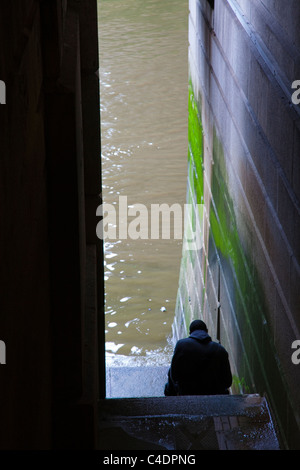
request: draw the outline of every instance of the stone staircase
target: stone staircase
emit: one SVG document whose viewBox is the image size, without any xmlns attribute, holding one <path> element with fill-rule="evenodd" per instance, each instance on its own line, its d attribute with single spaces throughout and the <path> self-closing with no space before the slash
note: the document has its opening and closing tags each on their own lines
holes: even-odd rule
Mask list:
<svg viewBox="0 0 300 470">
<path fill-rule="evenodd" d="M 266 398 L 255 394 L 247 395 L 199 396 L 163 397 L 163 389 L 166 378 L 167 368 L 144 367 L 140 368 L 127 368 L 119 367 L 107 371 L 107 388 L 109 392 L 107 399 L 99 401 L 99 450 L 164 450 L 168 451 L 181 450 L 279 450 L 280 446 Z"/>
</svg>

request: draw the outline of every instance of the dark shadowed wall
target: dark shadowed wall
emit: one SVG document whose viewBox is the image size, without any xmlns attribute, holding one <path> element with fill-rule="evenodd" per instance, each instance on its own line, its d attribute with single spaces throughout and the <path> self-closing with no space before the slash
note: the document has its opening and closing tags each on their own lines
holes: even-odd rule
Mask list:
<svg viewBox="0 0 300 470">
<path fill-rule="evenodd" d="M 102 246 L 95 234 L 95 217 L 101 194 L 99 108 L 97 6 L 96 0 L 74 1 L 69 0 L 13 1 L 3 0 L 0 5 L 0 79 L 6 83 L 6 104 L 0 106 L 0 210 L 1 216 L 0 245 L 0 338 L 6 345 L 6 364 L 0 366 L 0 449 L 94 448 L 96 440 L 96 405 L 98 396 L 104 393 L 104 353 L 98 353 L 100 343 L 104 347 L 102 322 L 103 318 Z"/>
</svg>

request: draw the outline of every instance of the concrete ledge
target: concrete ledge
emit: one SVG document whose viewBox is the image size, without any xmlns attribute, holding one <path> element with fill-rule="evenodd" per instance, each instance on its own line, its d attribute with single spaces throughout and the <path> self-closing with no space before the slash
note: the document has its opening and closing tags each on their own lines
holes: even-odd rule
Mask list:
<svg viewBox="0 0 300 470">
<path fill-rule="evenodd" d="M 279 450 L 280 446 L 266 400 L 258 395 L 230 395 L 228 396 L 196 396 L 152 398 L 109 399 L 100 401 L 99 406 L 99 449 L 112 450 L 232 450 Z"/>
<path fill-rule="evenodd" d="M 164 397 L 164 388 L 167 378 L 168 367 L 157 367 L 147 366 L 145 367 L 111 367 L 106 369 L 106 398 L 124 398 L 147 397 Z"/>
<path fill-rule="evenodd" d="M 121 416 L 125 417 L 148 416 L 187 416 L 200 417 L 215 416 L 238 415 L 245 415 L 250 416 L 261 412 L 263 406 L 267 406 L 265 399 L 256 394 L 251 395 L 223 395 L 201 396 L 174 396 L 161 398 L 157 397 L 144 399 L 142 398 L 110 399 L 100 402 L 100 416 L 108 415 L 112 418 Z"/>
</svg>

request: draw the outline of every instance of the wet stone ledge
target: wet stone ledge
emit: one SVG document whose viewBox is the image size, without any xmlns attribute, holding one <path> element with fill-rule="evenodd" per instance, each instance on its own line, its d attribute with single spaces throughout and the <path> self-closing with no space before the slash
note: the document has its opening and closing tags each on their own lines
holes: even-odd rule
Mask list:
<svg viewBox="0 0 300 470">
<path fill-rule="evenodd" d="M 110 367 L 106 369 L 106 397 L 109 398 L 146 397 L 160 397 L 164 396 L 164 388 L 167 378 L 168 366 L 162 366 L 158 367 L 154 366 L 148 366 L 140 367 Z"/>
<path fill-rule="evenodd" d="M 113 399 L 102 400 L 99 404 L 99 448 L 107 450 L 279 450 L 280 446 L 266 400 L 258 395 L 232 395 L 228 396 L 208 396 L 168 397 Z"/>
</svg>

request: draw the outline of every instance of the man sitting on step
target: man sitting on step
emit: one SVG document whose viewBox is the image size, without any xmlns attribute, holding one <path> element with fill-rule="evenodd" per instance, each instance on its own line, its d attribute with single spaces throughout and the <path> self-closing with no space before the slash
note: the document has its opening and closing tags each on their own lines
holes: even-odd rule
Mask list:
<svg viewBox="0 0 300 470">
<path fill-rule="evenodd" d="M 201 320 L 194 320 L 190 325 L 190 337 L 181 339 L 176 344 L 170 368 L 168 372 L 168 382 L 165 386 L 164 394 L 167 396 L 176 395 L 205 395 L 228 394 L 228 389 L 232 383 L 232 375 L 227 350 L 220 344 L 212 341 L 210 337 L 205 323 Z"/>
</svg>

